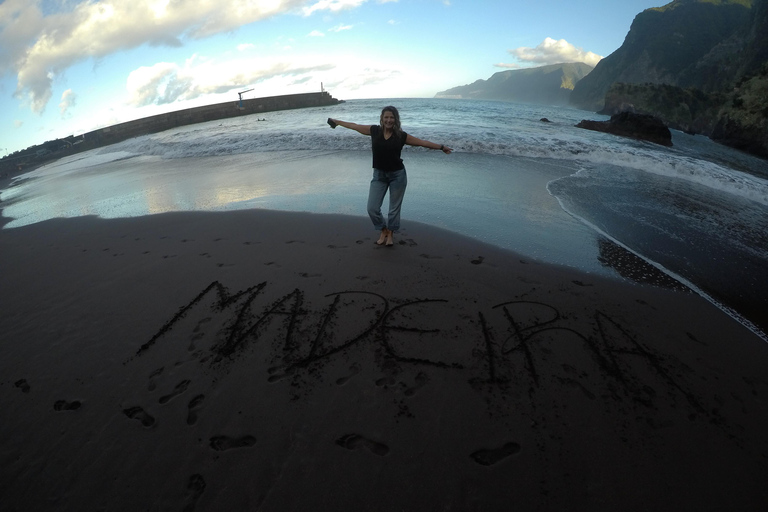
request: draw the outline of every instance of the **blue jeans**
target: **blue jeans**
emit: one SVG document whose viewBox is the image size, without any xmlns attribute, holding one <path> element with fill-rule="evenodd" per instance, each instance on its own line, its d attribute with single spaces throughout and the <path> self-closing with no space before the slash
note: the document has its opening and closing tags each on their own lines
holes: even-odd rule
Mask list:
<svg viewBox="0 0 768 512">
<path fill-rule="evenodd" d="M 370 183 L 368 202 L 367 209 L 372 222 L 376 230 L 381 230 L 387 228 L 393 232 L 397 232 L 400 226 L 400 211 L 407 184 L 407 176 L 405 168 L 401 170 L 389 172 L 373 169 L 373 177 Z M 383 217 L 381 209 L 387 190 L 389 190 L 389 210 L 386 224 Z"/>
</svg>

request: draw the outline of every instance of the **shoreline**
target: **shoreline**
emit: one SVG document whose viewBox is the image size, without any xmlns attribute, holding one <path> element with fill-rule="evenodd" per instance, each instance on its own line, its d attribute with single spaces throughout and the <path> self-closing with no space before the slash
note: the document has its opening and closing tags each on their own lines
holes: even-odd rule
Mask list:
<svg viewBox="0 0 768 512">
<path fill-rule="evenodd" d="M 768 498 L 759 475 L 768 474 L 768 411 L 761 405 L 768 394 L 766 343 L 696 294 L 628 283 L 542 262 L 413 221 L 390 248 L 376 247 L 367 218 L 245 209 L 241 211 L 169 213 L 123 219 L 56 219 L 0 232 L 0 254 L 6 290 L 0 298 L 3 353 L 0 398 L 10 420 L 0 425 L 3 459 L 1 500 L 12 508 L 65 509 L 220 508 L 224 505 L 265 510 L 305 510 L 311 506 L 342 510 L 459 509 L 502 510 L 511 502 L 542 510 L 561 510 L 576 502 L 592 508 L 709 510 L 726 507 L 758 511 Z"/>
<path fill-rule="evenodd" d="M 9 170 L 14 166 L 11 162 L 20 158 L 34 159 L 31 164 L 24 162 L 26 172 L 60 158 L 121 142 L 136 137 L 160 132 L 178 127 L 230 118 L 278 111 L 331 106 L 344 102 L 334 98 L 326 90 L 318 93 L 306 93 L 243 99 L 239 101 L 226 102 L 182 109 L 128 121 L 96 129 L 92 131 L 44 142 L 16 152 L 13 156 L 7 155 L 0 160 L 0 170 Z M 41 156 L 31 155 L 38 151 L 44 152 Z M 63 142 L 68 146 L 60 146 Z M 57 155 L 52 160 L 51 155 Z"/>
<path fill-rule="evenodd" d="M 674 289 L 685 288 L 697 294 L 731 317 L 764 341 L 768 343 L 768 335 L 763 325 L 731 306 L 724 300 L 713 295 L 696 284 L 635 252 L 590 223 L 568 211 L 555 196 L 555 205 L 570 218 L 575 220 L 578 225 L 585 226 L 594 236 L 599 249 L 594 256 L 607 271 L 580 269 L 591 274 L 610 275 L 615 279 L 625 279 L 631 283 L 646 284 Z M 269 168 L 285 171 L 280 179 L 275 174 L 273 179 L 283 181 L 294 172 L 293 167 L 301 168 L 307 164 L 303 160 L 288 168 L 286 163 L 270 164 Z M 416 201 L 411 207 L 418 214 L 418 208 L 424 209 L 421 203 L 425 201 L 424 192 L 417 190 L 411 194 Z M 13 178 L 30 172 L 35 169 L 28 169 L 0 179 L 0 189 L 6 188 Z M 13 220 L 3 216 L 3 202 L 0 200 L 0 230 L 6 229 L 5 226 Z M 361 187 L 360 191 L 350 192 L 349 195 L 359 196 L 365 192 Z M 486 242 L 502 250 L 513 250 L 490 242 Z M 522 240 L 528 240 L 533 235 L 522 233 Z M 417 161 L 424 155 L 410 155 L 411 159 Z M 252 206 L 246 205 L 243 208 L 263 209 L 256 204 Z M 578 263 L 567 263 L 566 265 L 579 269 Z M 199 212 L 214 212 L 223 210 L 195 210 Z M 296 211 L 292 209 L 276 208 L 281 211 Z M 442 227 L 427 223 L 437 229 L 446 229 Z M 454 231 L 455 236 L 468 236 Z M 314 166 L 323 166 L 315 161 Z M 141 217 L 132 214 L 129 218 Z M 537 258 L 536 254 L 527 257 Z M 550 235 L 550 242 L 555 240 Z M 415 222 L 409 219 L 408 223 Z M 267 206 L 266 210 L 272 209 Z"/>
</svg>

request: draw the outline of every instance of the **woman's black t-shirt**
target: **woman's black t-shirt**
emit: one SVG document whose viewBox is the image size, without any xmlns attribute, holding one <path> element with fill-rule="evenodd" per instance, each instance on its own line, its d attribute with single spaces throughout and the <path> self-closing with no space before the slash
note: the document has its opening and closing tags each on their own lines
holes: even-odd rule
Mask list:
<svg viewBox="0 0 768 512">
<path fill-rule="evenodd" d="M 372 147 L 373 161 L 373 168 L 383 171 L 388 172 L 404 169 L 403 162 L 401 156 L 401 151 L 405 143 L 407 136 L 406 132 L 401 132 L 401 136 L 397 137 L 394 133 L 388 140 L 384 138 L 381 132 L 381 127 L 377 125 L 372 125 L 370 130 Z"/>
</svg>

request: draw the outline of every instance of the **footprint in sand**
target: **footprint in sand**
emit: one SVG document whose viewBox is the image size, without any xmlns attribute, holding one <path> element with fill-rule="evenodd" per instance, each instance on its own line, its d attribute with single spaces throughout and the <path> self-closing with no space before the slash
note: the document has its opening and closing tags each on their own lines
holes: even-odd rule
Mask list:
<svg viewBox="0 0 768 512">
<path fill-rule="evenodd" d="M 484 466 L 490 466 L 494 465 L 510 456 L 514 455 L 520 452 L 521 446 L 514 442 L 510 442 L 498 448 L 478 450 L 471 454 L 471 456 L 475 461 L 477 463 Z"/>
<path fill-rule="evenodd" d="M 471 260 L 471 263 L 475 265 L 479 265 L 480 264 L 484 261 L 484 257 L 482 256 L 478 256 L 478 258 Z"/>
<path fill-rule="evenodd" d="M 429 380 L 428 376 L 425 373 L 421 372 L 415 377 L 415 386 L 408 388 L 405 392 L 405 396 L 414 396 L 420 389 L 426 385 Z"/>
<path fill-rule="evenodd" d="M 277 382 L 291 376 L 294 372 L 292 368 L 285 369 L 285 367 L 272 367 L 267 370 L 271 377 L 268 378 L 268 382 L 271 383 Z"/>
<path fill-rule="evenodd" d="M 202 475 L 198 474 L 194 474 L 189 477 L 187 485 L 188 497 L 188 503 L 183 510 L 185 512 L 192 512 L 195 508 L 197 502 L 203 493 L 206 487 L 206 483 Z"/>
<path fill-rule="evenodd" d="M 163 396 L 159 399 L 159 404 L 164 404 L 168 402 L 172 399 L 181 394 L 185 392 L 191 382 L 190 380 L 184 380 L 178 383 L 174 389 L 170 394 Z"/>
<path fill-rule="evenodd" d="M 217 451 L 222 451 L 239 448 L 250 447 L 256 444 L 256 438 L 249 435 L 238 438 L 233 438 L 226 436 L 215 436 L 210 438 L 210 444 L 211 448 Z"/>
<path fill-rule="evenodd" d="M 390 376 L 386 377 L 383 377 L 375 381 L 375 385 L 378 387 L 386 387 L 393 386 L 397 383 L 396 379 Z"/>
<path fill-rule="evenodd" d="M 356 434 L 347 434 L 336 440 L 337 445 L 349 450 L 353 450 L 363 448 L 378 456 L 386 456 L 389 452 L 389 448 L 387 445 L 373 441 Z"/>
<path fill-rule="evenodd" d="M 348 381 L 361 372 L 361 368 L 358 364 L 353 364 L 350 368 L 351 374 L 347 376 L 337 379 L 336 384 L 342 386 L 340 385 L 345 385 Z"/>
<path fill-rule="evenodd" d="M 149 378 L 148 391 L 154 391 L 156 388 L 156 383 L 154 379 L 156 377 L 157 377 L 163 373 L 164 369 L 164 367 L 162 367 L 155 370 L 150 374 Z"/>
<path fill-rule="evenodd" d="M 152 427 L 155 423 L 155 418 L 150 415 L 140 406 L 123 409 L 123 413 L 131 419 L 135 419 L 141 421 L 142 425 L 146 427 Z"/>
<path fill-rule="evenodd" d="M 196 412 L 204 400 L 205 396 L 201 394 L 194 397 L 188 404 L 188 410 L 187 425 L 194 425 L 197 421 L 198 417 Z"/>
<path fill-rule="evenodd" d="M 55 402 L 53 407 L 55 411 L 71 411 L 76 410 L 80 408 L 82 404 L 81 402 L 77 400 L 70 402 L 63 400 L 59 400 Z"/>
<path fill-rule="evenodd" d="M 26 379 L 20 379 L 14 383 L 15 387 L 20 388 L 23 393 L 29 393 L 31 388 Z"/>
</svg>

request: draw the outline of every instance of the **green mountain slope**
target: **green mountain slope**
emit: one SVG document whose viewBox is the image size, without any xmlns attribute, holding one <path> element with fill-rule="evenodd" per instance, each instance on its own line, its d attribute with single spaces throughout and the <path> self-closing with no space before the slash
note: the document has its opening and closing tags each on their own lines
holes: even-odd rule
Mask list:
<svg viewBox="0 0 768 512">
<path fill-rule="evenodd" d="M 705 92 L 716 92 L 728 87 L 738 75 L 750 71 L 743 69 L 743 53 L 750 42 L 749 32 L 754 16 L 753 4 L 763 0 L 676 0 L 663 7 L 649 9 L 637 15 L 622 46 L 599 63 L 593 72 L 576 86 L 571 97 L 571 105 L 588 110 L 601 110 L 606 93 L 612 84 L 618 82 L 634 84 L 648 83 L 673 85 L 685 88 L 694 87 Z"/>
<path fill-rule="evenodd" d="M 572 90 L 576 84 L 592 71 L 592 67 L 583 63 L 564 63 L 534 68 L 503 71 L 494 74 L 487 80 L 478 80 L 471 84 L 455 87 L 438 93 L 435 97 L 451 97 L 467 99 L 481 99 L 552 105 L 568 105 Z"/>
<path fill-rule="evenodd" d="M 601 61 L 590 74 L 577 84 L 571 96 L 572 106 L 611 115 L 625 111 L 649 114 L 659 117 L 670 127 L 706 135 L 719 142 L 768 158 L 768 0 L 676 0 L 663 7 L 647 10 L 636 17 L 622 47 Z"/>
</svg>

